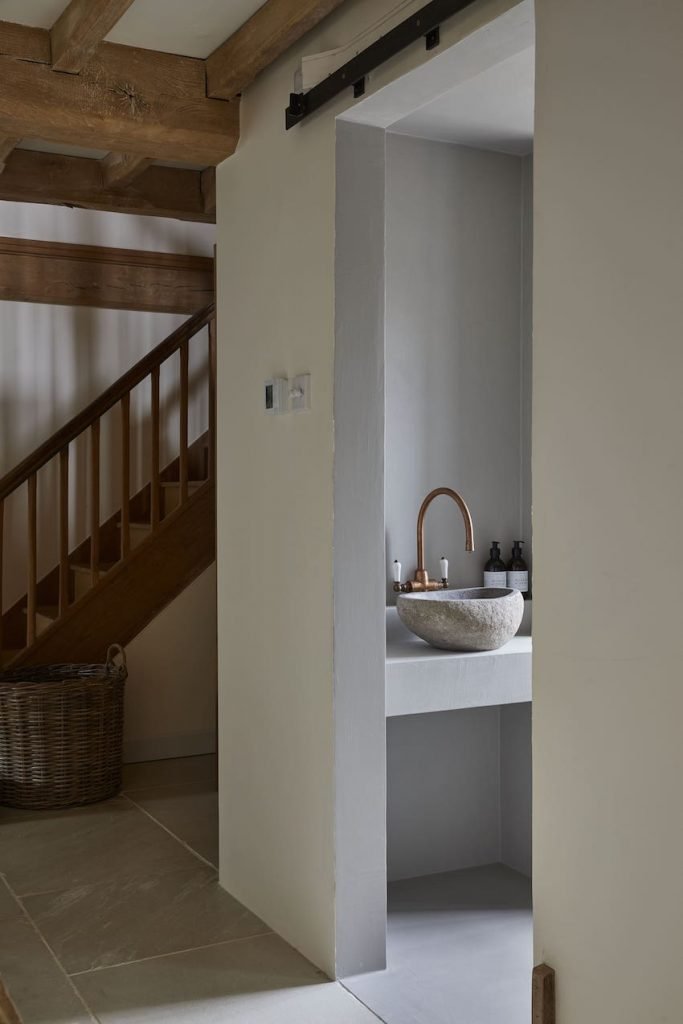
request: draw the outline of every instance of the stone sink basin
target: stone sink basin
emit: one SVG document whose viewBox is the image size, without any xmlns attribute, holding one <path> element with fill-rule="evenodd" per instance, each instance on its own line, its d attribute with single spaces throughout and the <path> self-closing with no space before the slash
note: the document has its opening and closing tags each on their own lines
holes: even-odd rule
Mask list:
<svg viewBox="0 0 683 1024">
<path fill-rule="evenodd" d="M 500 648 L 514 637 L 521 625 L 524 608 L 523 595 L 517 590 L 502 588 L 473 588 L 402 594 L 397 598 L 397 612 L 404 625 L 413 633 L 435 648 L 455 651 L 488 651 Z"/>
</svg>

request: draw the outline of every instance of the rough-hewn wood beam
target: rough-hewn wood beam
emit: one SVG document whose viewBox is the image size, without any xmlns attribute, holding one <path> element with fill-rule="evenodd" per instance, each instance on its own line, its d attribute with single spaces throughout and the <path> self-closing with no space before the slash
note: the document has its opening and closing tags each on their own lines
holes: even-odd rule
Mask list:
<svg viewBox="0 0 683 1024">
<path fill-rule="evenodd" d="M 152 164 L 152 159 L 140 155 L 134 154 L 111 153 L 102 159 L 102 169 L 105 186 L 120 188 L 129 184 Z"/>
<path fill-rule="evenodd" d="M 254 79 L 263 70 L 341 4 L 345 0 L 268 0 L 244 25 L 210 55 L 207 61 L 207 92 L 210 97 L 229 100 L 241 93 Z"/>
<path fill-rule="evenodd" d="M 0 137 L 0 174 L 4 171 L 7 158 L 9 155 L 20 141 L 20 139 L 16 138 Z"/>
<path fill-rule="evenodd" d="M 0 237 L 0 299 L 51 304 L 177 313 L 192 313 L 210 304 L 214 297 L 214 268 L 212 258 Z"/>
<path fill-rule="evenodd" d="M 49 32 L 47 30 L 4 21 L 0 21 L 0 55 L 18 58 L 23 60 L 49 64 L 51 60 L 51 49 Z"/>
<path fill-rule="evenodd" d="M 206 98 L 205 61 L 134 48 L 103 43 L 80 75 L 54 74 L 49 66 L 0 56 L 0 136 L 29 137 L 141 155 L 155 159 L 174 159 L 214 166 L 235 151 L 239 132 L 239 104 Z"/>
<path fill-rule="evenodd" d="M 100 44 L 129 7 L 134 0 L 72 0 L 55 23 L 50 34 L 51 38 L 52 60 L 54 70 L 72 73 L 79 73 Z"/>
<path fill-rule="evenodd" d="M 8 157 L 4 174 L 0 175 L 0 200 L 27 202 L 166 217 L 189 221 L 213 222 L 216 216 L 205 209 L 201 183 L 201 171 L 151 166 L 126 187 L 111 187 L 104 184 L 101 161 L 97 160 L 17 149 Z"/>
</svg>

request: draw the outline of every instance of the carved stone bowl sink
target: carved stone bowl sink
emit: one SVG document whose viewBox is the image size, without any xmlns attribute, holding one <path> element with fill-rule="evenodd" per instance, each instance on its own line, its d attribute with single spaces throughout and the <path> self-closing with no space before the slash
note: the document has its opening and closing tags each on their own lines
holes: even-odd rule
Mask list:
<svg viewBox="0 0 683 1024">
<path fill-rule="evenodd" d="M 457 651 L 488 651 L 498 649 L 511 640 L 519 629 L 524 611 L 524 601 L 520 591 L 504 588 L 473 588 L 467 589 L 400 594 L 397 601 L 397 611 L 402 622 L 410 631 L 436 648 Z"/>
</svg>

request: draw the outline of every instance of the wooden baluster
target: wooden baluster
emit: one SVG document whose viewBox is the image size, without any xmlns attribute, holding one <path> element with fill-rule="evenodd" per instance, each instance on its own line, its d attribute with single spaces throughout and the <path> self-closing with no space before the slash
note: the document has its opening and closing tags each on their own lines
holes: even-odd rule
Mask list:
<svg viewBox="0 0 683 1024">
<path fill-rule="evenodd" d="M 60 617 L 65 613 L 69 604 L 69 528 L 68 524 L 69 508 L 69 450 L 68 446 L 59 452 L 59 589 L 58 608 Z"/>
<path fill-rule="evenodd" d="M 3 645 L 3 580 L 4 576 L 3 571 L 3 552 L 4 530 L 4 501 L 0 498 L 0 663 L 2 659 L 1 656 Z"/>
<path fill-rule="evenodd" d="M 216 377 L 217 355 L 216 322 L 215 318 L 210 321 L 208 326 L 209 338 L 209 454 L 209 478 L 215 480 L 216 470 Z"/>
<path fill-rule="evenodd" d="M 184 503 L 188 496 L 188 417 L 189 395 L 189 349 L 188 342 L 186 339 L 180 346 L 180 422 L 179 426 L 180 436 L 180 453 L 179 457 L 180 475 L 180 504 Z"/>
<path fill-rule="evenodd" d="M 121 475 L 122 489 L 121 520 L 121 557 L 126 558 L 130 550 L 130 393 L 126 393 L 121 399 L 122 461 Z"/>
<path fill-rule="evenodd" d="M 158 527 L 160 520 L 160 483 L 159 474 L 160 452 L 160 403 L 159 399 L 160 385 L 160 369 L 157 365 L 151 372 L 151 400 L 152 434 L 151 457 L 152 462 L 151 471 L 151 523 L 153 531 Z"/>
<path fill-rule="evenodd" d="M 37 476 L 34 472 L 28 479 L 28 568 L 27 591 L 27 614 L 26 645 L 30 646 L 35 640 L 36 636 L 37 584 Z"/>
<path fill-rule="evenodd" d="M 91 579 L 93 587 L 98 581 L 99 575 L 100 529 L 100 420 L 96 419 L 91 426 L 91 443 L 90 508 L 91 556 Z"/>
</svg>

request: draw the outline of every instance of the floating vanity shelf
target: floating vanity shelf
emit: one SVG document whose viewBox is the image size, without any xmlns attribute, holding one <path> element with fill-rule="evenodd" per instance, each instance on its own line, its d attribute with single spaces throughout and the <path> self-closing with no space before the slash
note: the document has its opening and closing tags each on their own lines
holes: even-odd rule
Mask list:
<svg viewBox="0 0 683 1024">
<path fill-rule="evenodd" d="M 469 708 L 528 702 L 532 699 L 531 674 L 532 640 L 530 635 L 518 635 L 502 648 L 491 652 L 459 653 L 437 650 L 411 634 L 401 623 L 395 608 L 386 608 L 386 716 L 390 717 Z"/>
</svg>

